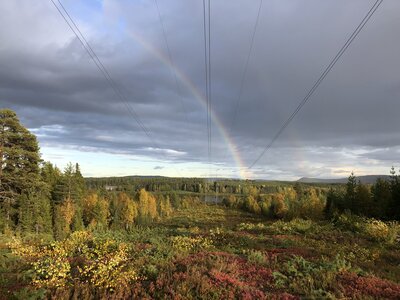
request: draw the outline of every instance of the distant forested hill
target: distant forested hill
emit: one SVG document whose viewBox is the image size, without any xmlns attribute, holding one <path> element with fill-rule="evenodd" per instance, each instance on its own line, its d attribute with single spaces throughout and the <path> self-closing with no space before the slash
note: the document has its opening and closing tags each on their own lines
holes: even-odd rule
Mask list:
<svg viewBox="0 0 400 300">
<path fill-rule="evenodd" d="M 305 183 L 324 183 L 328 184 L 339 183 L 347 183 L 348 179 L 347 177 L 345 178 L 329 179 L 313 178 L 303 177 L 296 181 L 298 182 Z M 378 178 L 385 179 L 383 180 L 388 180 L 390 176 L 386 175 L 367 175 L 365 176 L 357 176 L 357 181 L 359 180 L 364 184 L 371 184 L 375 183 Z"/>
</svg>

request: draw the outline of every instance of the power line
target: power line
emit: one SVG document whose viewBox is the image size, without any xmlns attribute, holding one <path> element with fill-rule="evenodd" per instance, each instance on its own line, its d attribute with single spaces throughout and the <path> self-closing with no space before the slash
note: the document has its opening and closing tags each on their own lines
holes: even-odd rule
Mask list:
<svg viewBox="0 0 400 300">
<path fill-rule="evenodd" d="M 241 100 L 243 92 L 244 85 L 247 73 L 249 63 L 252 52 L 253 47 L 256 34 L 260 16 L 263 0 L 260 0 L 260 1 L 257 14 L 255 23 L 253 28 L 250 45 L 246 60 L 244 69 L 241 78 L 239 91 L 238 96 L 234 104 L 234 111 L 232 120 L 228 131 L 230 134 L 233 129 L 234 125 L 236 122 L 239 104 Z"/>
<path fill-rule="evenodd" d="M 208 11 L 207 9 L 206 0 L 203 0 L 203 26 L 204 48 L 204 53 L 205 75 L 206 103 L 207 125 L 207 136 L 208 152 L 209 172 L 210 174 L 211 156 L 211 126 L 210 121 L 211 117 L 210 108 L 210 85 L 209 74 L 210 76 L 209 67 L 210 69 L 209 60 L 209 43 L 210 39 L 207 38 L 207 28 L 210 24 L 209 17 L 209 0 L 208 3 Z M 208 12 L 208 23 L 207 20 L 207 10 Z"/>
<path fill-rule="evenodd" d="M 148 128 L 144 124 L 137 113 L 131 106 L 124 95 L 118 87 L 114 80 L 89 43 L 62 3 L 58 0 L 60 7 L 55 4 L 54 0 L 50 0 L 59 13 L 81 44 L 95 64 L 98 69 L 115 93 L 119 99 L 125 106 L 130 115 L 132 116 L 140 128 L 145 134 L 149 139 L 153 145 L 154 149 L 161 149 L 156 141 L 152 137 Z M 175 169 L 179 175 L 180 172 L 175 167 Z"/>
<path fill-rule="evenodd" d="M 353 41 L 358 35 L 375 12 L 379 7 L 384 0 L 376 0 L 376 1 L 363 19 L 333 59 L 312 87 L 304 98 L 300 103 L 295 110 L 291 115 L 285 122 L 262 152 L 257 158 L 250 166 L 249 169 L 251 169 L 263 156 L 272 146 L 295 117 L 301 109 L 307 102 L 325 78 L 350 45 Z"/>
<path fill-rule="evenodd" d="M 53 0 L 50 0 L 76 37 L 84 48 L 106 80 L 114 91 L 119 99 L 123 102 L 128 111 L 133 117 L 139 126 L 149 139 L 154 143 L 154 141 L 150 135 L 148 129 L 144 125 L 134 109 L 130 107 L 125 98 L 108 71 L 105 67 L 84 36 L 77 25 L 72 18 L 66 9 L 59 0 L 58 1 L 62 10 L 62 12 Z M 64 16 L 63 11 L 65 14 Z"/>
<path fill-rule="evenodd" d="M 209 135 L 210 143 L 209 141 L 210 153 L 210 159 L 209 163 L 211 168 L 212 154 L 212 91 L 211 70 L 211 9 L 210 0 L 208 0 L 208 69 L 209 75 L 208 73 L 209 86 L 208 90 L 209 94 L 208 98 L 209 104 L 209 110 L 208 114 L 209 122 Z"/>
<path fill-rule="evenodd" d="M 164 22 L 159 8 L 158 1 L 154 0 L 159 20 L 162 28 L 163 36 L 166 46 L 169 59 L 171 65 L 174 65 L 174 61 L 171 52 L 169 44 L 166 33 Z M 177 78 L 176 71 L 171 67 L 170 66 L 171 73 L 174 79 L 182 107 L 184 111 L 186 122 L 189 123 L 188 114 L 187 108 L 186 107 L 182 98 L 182 90 Z"/>
</svg>

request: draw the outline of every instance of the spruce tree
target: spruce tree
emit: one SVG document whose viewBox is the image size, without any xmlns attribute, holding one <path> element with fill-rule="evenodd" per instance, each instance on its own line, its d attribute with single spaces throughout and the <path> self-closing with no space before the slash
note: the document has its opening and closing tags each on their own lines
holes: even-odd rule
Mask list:
<svg viewBox="0 0 400 300">
<path fill-rule="evenodd" d="M 391 191 L 392 197 L 391 202 L 389 205 L 389 214 L 390 218 L 396 219 L 400 220 L 400 177 L 398 173 L 397 175 L 393 166 L 390 173 L 391 173 L 390 179 Z"/>
<path fill-rule="evenodd" d="M 350 176 L 348 177 L 348 181 L 346 185 L 346 198 L 347 202 L 348 202 L 346 206 L 353 212 L 356 212 L 358 208 L 356 206 L 356 189 L 357 185 L 356 178 L 353 172 L 352 172 Z"/>
</svg>

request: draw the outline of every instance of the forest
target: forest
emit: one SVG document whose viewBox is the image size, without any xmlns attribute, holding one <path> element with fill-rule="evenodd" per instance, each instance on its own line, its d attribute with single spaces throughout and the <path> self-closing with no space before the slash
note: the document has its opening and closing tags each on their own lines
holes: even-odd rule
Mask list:
<svg viewBox="0 0 400 300">
<path fill-rule="evenodd" d="M 248 299 L 400 299 L 400 173 L 392 166 L 389 180 L 379 179 L 373 184 L 362 184 L 352 172 L 346 184 L 305 184 L 296 182 L 226 179 L 147 177 L 136 176 L 101 178 L 84 178 L 79 163 L 71 163 L 63 170 L 41 159 L 37 137 L 21 124 L 15 112 L 4 108 L 0 113 L 0 299 Z"/>
</svg>

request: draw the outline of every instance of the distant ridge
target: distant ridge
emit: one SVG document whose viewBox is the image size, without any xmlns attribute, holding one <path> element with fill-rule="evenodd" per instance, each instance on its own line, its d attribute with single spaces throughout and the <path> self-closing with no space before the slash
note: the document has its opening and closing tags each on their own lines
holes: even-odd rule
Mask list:
<svg viewBox="0 0 400 300">
<path fill-rule="evenodd" d="M 298 182 L 305 183 L 322 183 L 331 184 L 335 183 L 339 184 L 342 183 L 347 183 L 348 178 L 325 179 L 317 178 L 313 178 L 303 177 L 296 181 Z M 357 181 L 359 180 L 364 184 L 370 184 L 375 183 L 378 178 L 380 178 L 384 180 L 388 180 L 389 179 L 389 175 L 366 175 L 364 176 L 356 176 Z"/>
</svg>

